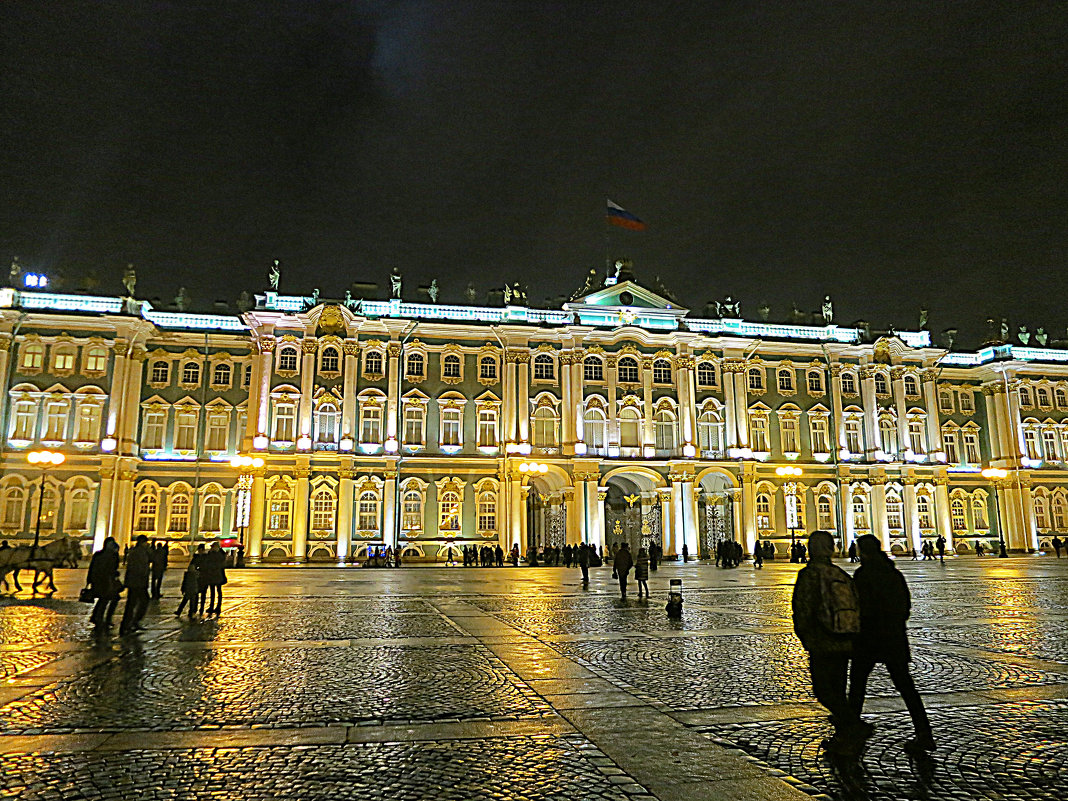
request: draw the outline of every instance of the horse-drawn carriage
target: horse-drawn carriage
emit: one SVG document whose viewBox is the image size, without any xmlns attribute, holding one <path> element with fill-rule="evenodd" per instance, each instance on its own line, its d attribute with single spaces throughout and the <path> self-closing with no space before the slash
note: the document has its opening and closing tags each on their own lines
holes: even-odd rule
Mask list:
<svg viewBox="0 0 1068 801">
<path fill-rule="evenodd" d="M 56 592 L 53 575 L 54 568 L 68 565 L 76 567 L 82 555 L 82 548 L 77 539 L 68 535 L 48 543 L 36 546 L 31 545 L 10 547 L 0 549 L 0 584 L 6 592 L 8 585 L 8 574 L 11 574 L 15 590 L 19 592 L 23 589 L 18 580 L 20 570 L 34 569 L 33 591 L 37 592 L 42 577 L 47 578 L 50 592 Z"/>
</svg>

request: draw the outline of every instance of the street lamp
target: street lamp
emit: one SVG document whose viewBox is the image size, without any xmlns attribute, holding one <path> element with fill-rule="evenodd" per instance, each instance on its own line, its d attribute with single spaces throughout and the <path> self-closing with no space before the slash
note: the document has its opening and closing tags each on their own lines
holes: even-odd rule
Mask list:
<svg viewBox="0 0 1068 801">
<path fill-rule="evenodd" d="M 797 484 L 793 481 L 788 481 L 784 485 L 784 495 L 787 523 L 791 538 L 791 557 L 793 556 L 799 519 L 797 503 Z M 779 466 L 775 471 L 777 476 L 782 477 L 799 478 L 802 474 L 802 468 L 794 466 Z"/>
<path fill-rule="evenodd" d="M 33 451 L 27 454 L 27 459 L 30 464 L 40 465 L 41 473 L 41 479 L 38 503 L 37 518 L 32 552 L 35 556 L 39 544 L 39 540 L 45 483 L 45 476 L 48 468 L 59 466 L 66 460 L 63 453 L 44 450 L 39 451 Z"/>
<path fill-rule="evenodd" d="M 993 492 L 995 504 L 995 516 L 997 520 L 999 541 L 999 557 L 1004 558 L 1008 556 L 1003 533 L 1003 523 L 1000 515 L 999 498 L 999 487 L 1003 481 L 1008 477 L 1008 470 L 997 468 L 989 467 L 981 471 L 981 475 L 991 481 L 993 488 Z"/>
<path fill-rule="evenodd" d="M 250 515 L 250 495 L 253 479 L 249 469 L 258 469 L 264 466 L 264 458 L 257 456 L 237 455 L 230 460 L 231 466 L 243 471 L 238 480 L 238 521 L 240 528 L 240 542 L 243 548 L 245 544 L 245 535 Z"/>
</svg>

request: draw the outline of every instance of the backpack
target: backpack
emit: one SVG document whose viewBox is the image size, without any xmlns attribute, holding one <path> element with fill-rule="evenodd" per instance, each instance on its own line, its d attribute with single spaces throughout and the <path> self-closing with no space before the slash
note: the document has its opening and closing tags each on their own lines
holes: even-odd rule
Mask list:
<svg viewBox="0 0 1068 801">
<path fill-rule="evenodd" d="M 819 571 L 821 598 L 819 613 L 820 622 L 829 632 L 841 635 L 851 635 L 860 633 L 860 616 L 859 601 L 851 578 L 842 570 L 836 568 Z"/>
</svg>

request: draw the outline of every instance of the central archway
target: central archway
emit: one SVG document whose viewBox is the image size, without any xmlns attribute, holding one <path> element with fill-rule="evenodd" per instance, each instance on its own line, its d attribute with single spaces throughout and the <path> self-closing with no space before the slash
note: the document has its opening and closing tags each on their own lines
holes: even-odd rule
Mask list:
<svg viewBox="0 0 1068 801">
<path fill-rule="evenodd" d="M 603 513 L 606 550 L 610 550 L 613 544 L 618 545 L 625 541 L 634 554 L 641 547 L 648 548 L 653 541 L 664 546 L 665 523 L 662 506 L 662 498 L 659 490 L 665 486 L 663 478 L 652 469 L 638 467 L 634 468 L 619 468 L 608 473 L 602 478 L 602 485 L 606 490 Z"/>
</svg>

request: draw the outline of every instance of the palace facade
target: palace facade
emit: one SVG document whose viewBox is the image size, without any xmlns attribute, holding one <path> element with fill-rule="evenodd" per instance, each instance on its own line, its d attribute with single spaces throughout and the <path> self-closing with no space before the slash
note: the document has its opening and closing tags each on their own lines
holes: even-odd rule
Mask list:
<svg viewBox="0 0 1068 801">
<path fill-rule="evenodd" d="M 972 353 L 933 348 L 926 330 L 870 336 L 864 330 L 834 325 L 785 325 L 697 316 L 626 276 L 609 278 L 557 310 L 409 302 L 399 299 L 334 302 L 267 292 L 242 316 L 157 311 L 147 301 L 7 288 L 0 291 L 0 373 L 4 378 L 0 535 L 12 544 L 72 533 L 95 549 L 108 534 L 125 543 L 142 532 L 187 553 L 200 541 L 242 540 L 251 561 L 352 560 L 370 544 L 396 547 L 412 558 L 441 559 L 447 548 L 476 543 L 529 546 L 659 540 L 666 553 L 708 553 L 721 537 L 740 540 L 749 552 L 759 537 L 786 553 L 792 538 L 819 527 L 835 532 L 842 547 L 861 533 L 876 533 L 894 552 L 906 552 L 941 534 L 958 553 L 1004 540 L 1011 552 L 1035 551 L 1068 524 L 1068 351 L 994 344 Z M 65 463 L 42 470 L 26 456 L 41 447 L 65 453 Z"/>
</svg>

